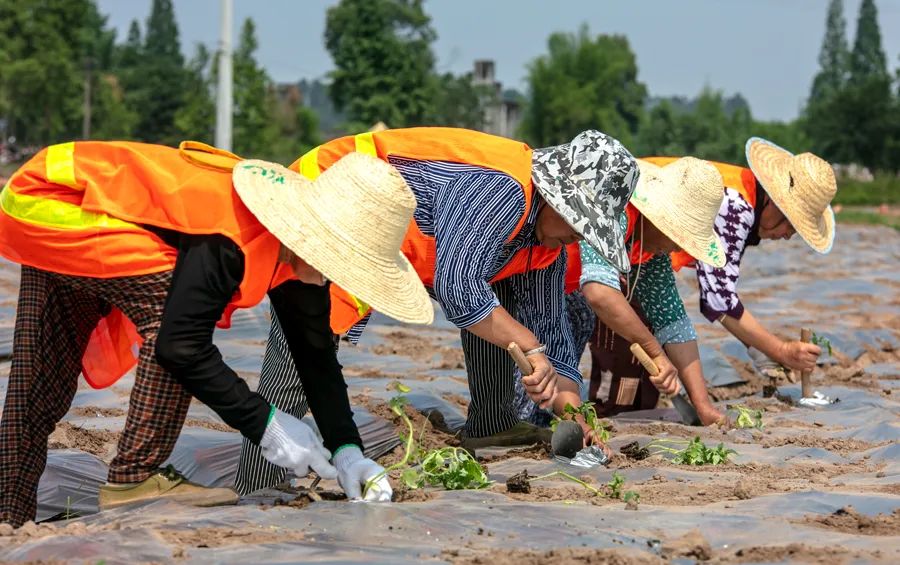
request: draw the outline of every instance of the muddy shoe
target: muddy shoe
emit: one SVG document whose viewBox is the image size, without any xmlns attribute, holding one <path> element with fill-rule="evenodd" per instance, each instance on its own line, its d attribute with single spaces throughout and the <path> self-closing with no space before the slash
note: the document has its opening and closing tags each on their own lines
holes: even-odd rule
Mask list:
<svg viewBox="0 0 900 565">
<path fill-rule="evenodd" d="M 492 447 L 501 447 L 524 446 L 550 442 L 553 432 L 547 428 L 542 428 L 526 422 L 520 422 L 509 429 L 486 437 L 467 437 L 464 433 L 461 440 L 461 446 L 468 451 L 473 452 L 477 449 Z"/>
<path fill-rule="evenodd" d="M 189 482 L 177 471 L 171 465 L 138 484 L 123 485 L 107 484 L 100 487 L 99 498 L 99 507 L 101 511 L 132 503 L 164 498 L 199 507 L 207 507 L 237 504 L 240 496 L 230 489 L 205 487 Z"/>
</svg>

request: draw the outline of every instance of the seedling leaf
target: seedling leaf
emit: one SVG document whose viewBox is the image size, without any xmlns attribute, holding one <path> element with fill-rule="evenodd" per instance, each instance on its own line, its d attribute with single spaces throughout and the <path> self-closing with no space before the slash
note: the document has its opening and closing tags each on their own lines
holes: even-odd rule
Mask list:
<svg viewBox="0 0 900 565">
<path fill-rule="evenodd" d="M 832 346 L 830 340 L 824 336 L 820 336 L 813 332 L 811 337 L 810 342 L 828 351 L 829 356 L 832 356 Z"/>
</svg>

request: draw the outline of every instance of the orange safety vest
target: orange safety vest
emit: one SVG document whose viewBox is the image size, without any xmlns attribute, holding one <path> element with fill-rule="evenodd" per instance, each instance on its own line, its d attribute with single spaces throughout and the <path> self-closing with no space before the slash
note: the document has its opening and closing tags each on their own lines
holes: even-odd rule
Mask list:
<svg viewBox="0 0 900 565">
<path fill-rule="evenodd" d="M 755 176 L 749 168 L 712 161 L 710 161 L 722 175 L 725 187 L 735 190 L 755 209 L 757 197 L 757 184 Z M 696 260 L 685 251 L 679 251 L 671 254 L 673 269 L 677 271 L 686 266 L 693 268 Z M 678 157 L 647 157 L 640 159 L 662 167 L 678 159 Z"/>
<path fill-rule="evenodd" d="M 518 182 L 524 193 L 526 205 L 523 213 L 508 240 L 513 239 L 521 230 L 534 202 L 534 189 L 531 178 L 532 166 L 532 150 L 526 144 L 508 139 L 470 130 L 456 128 L 424 127 L 369 132 L 337 139 L 313 149 L 289 166 L 312 180 L 346 154 L 356 151 L 387 161 L 390 156 L 422 161 L 429 160 L 467 164 L 495 170 L 507 174 Z M 433 286 L 436 254 L 434 237 L 423 234 L 413 219 L 410 224 L 401 248 L 426 286 Z M 369 306 L 332 283 L 331 290 L 332 309 L 331 314 L 332 330 L 343 334 L 368 313 Z M 531 270 L 538 270 L 549 266 L 558 257 L 560 250 L 539 246 L 518 251 L 490 282 L 500 280 Z"/>
<path fill-rule="evenodd" d="M 173 270 L 177 253 L 142 225 L 153 226 L 188 234 L 221 234 L 239 246 L 244 256 L 244 277 L 218 325 L 227 329 L 234 309 L 254 306 L 262 300 L 269 289 L 292 277 L 289 266 L 278 263 L 280 242 L 266 230 L 240 200 L 231 183 L 231 170 L 240 157 L 199 143 L 184 142 L 179 149 L 132 142 L 83 142 L 56 144 L 39 152 L 12 176 L 0 194 L 0 254 L 9 260 L 40 269 L 68 275 L 103 278 L 143 275 Z M 98 389 L 112 384 L 136 363 L 140 339 L 132 323 L 116 308 L 96 327 L 82 361 L 86 381 Z"/>
<path fill-rule="evenodd" d="M 580 257 L 580 243 L 567 244 L 567 269 L 565 278 L 566 286 L 566 295 L 579 290 L 582 265 Z M 625 209 L 627 220 L 627 226 L 624 239 L 627 243 L 634 233 L 641 212 L 629 202 Z M 641 253 L 640 240 L 633 240 L 628 254 L 632 266 L 647 262 L 655 256 L 648 252 Z"/>
</svg>

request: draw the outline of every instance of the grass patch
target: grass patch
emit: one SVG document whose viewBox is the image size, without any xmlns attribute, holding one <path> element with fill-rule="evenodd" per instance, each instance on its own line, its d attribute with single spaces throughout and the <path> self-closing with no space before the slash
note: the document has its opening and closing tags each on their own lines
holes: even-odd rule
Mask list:
<svg viewBox="0 0 900 565">
<path fill-rule="evenodd" d="M 835 215 L 838 223 L 849 224 L 880 225 L 890 227 L 896 230 L 900 231 L 900 216 L 895 216 L 880 214 L 873 212 L 861 210 L 849 210 L 845 209 Z"/>
<path fill-rule="evenodd" d="M 892 175 L 885 175 L 879 174 L 872 182 L 867 182 L 845 179 L 838 179 L 838 190 L 833 203 L 848 206 L 878 206 L 882 204 L 896 205 L 900 203 L 900 178 Z"/>
</svg>

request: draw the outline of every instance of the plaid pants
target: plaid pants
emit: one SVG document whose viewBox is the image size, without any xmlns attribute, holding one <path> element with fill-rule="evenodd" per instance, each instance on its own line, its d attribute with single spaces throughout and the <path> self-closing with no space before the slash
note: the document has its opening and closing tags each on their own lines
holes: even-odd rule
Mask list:
<svg viewBox="0 0 900 565">
<path fill-rule="evenodd" d="M 0 523 L 7 522 L 17 527 L 35 517 L 37 486 L 46 464 L 48 437 L 59 420 L 67 413 L 77 389 L 82 357 L 92 331 L 111 306 L 118 307 L 136 326 L 144 341 L 141 348 L 125 426 L 117 444 L 117 455 L 110 464 L 108 481 L 118 483 L 140 482 L 154 474 L 171 453 L 184 422 L 191 397 L 155 360 L 155 344 L 172 276 L 171 271 L 149 275 L 105 279 L 60 275 L 23 265 L 17 308 L 12 361 L 7 393 L 0 429 Z"/>
</svg>

